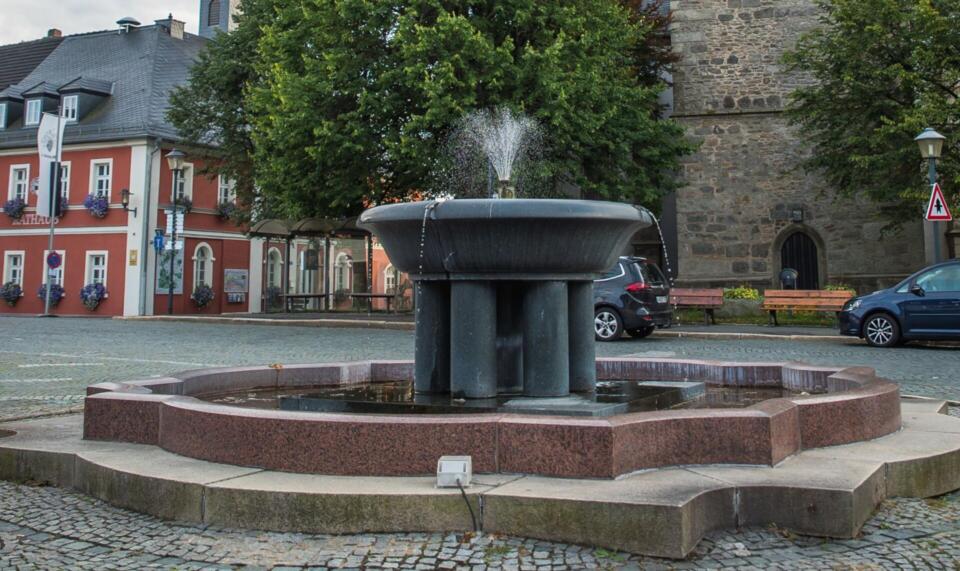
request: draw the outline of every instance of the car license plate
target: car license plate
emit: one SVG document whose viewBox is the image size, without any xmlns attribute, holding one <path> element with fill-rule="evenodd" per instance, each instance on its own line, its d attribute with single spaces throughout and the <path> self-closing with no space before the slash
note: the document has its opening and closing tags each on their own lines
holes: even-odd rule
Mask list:
<svg viewBox="0 0 960 571">
<path fill-rule="evenodd" d="M 657 296 L 656 299 L 657 303 L 663 304 L 668 302 L 668 296 Z"/>
</svg>

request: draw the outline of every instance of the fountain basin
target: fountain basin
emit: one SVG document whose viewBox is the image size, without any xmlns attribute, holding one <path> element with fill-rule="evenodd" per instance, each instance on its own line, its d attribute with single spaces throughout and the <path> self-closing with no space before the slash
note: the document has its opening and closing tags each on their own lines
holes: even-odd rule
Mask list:
<svg viewBox="0 0 960 571">
<path fill-rule="evenodd" d="M 598 201 L 554 199 L 457 199 L 444 201 L 426 201 L 379 206 L 366 211 L 360 217 L 359 226 L 372 232 L 378 237 L 392 263 L 415 280 L 427 279 L 520 280 L 571 279 L 590 280 L 613 265 L 635 232 L 653 224 L 652 216 L 627 204 Z"/>
<path fill-rule="evenodd" d="M 414 365 L 408 361 L 383 361 L 192 371 L 172 378 L 92 385 L 85 402 L 84 439 L 154 444 L 176 454 L 214 462 L 301 473 L 365 476 L 430 475 L 442 455 L 471 455 L 477 473 L 517 473 L 572 478 L 613 478 L 642 469 L 695 464 L 738 464 L 773 465 L 802 450 L 873 439 L 897 431 L 901 426 L 898 386 L 867 368 L 816 367 L 792 363 L 731 363 L 711 361 L 658 359 L 599 359 L 596 364 L 599 379 L 670 380 L 698 380 L 712 385 L 778 387 L 801 391 L 824 391 L 822 395 L 771 399 L 743 409 L 698 409 L 633 413 L 601 418 L 577 418 L 505 413 L 489 414 L 407 415 L 323 413 L 251 409 L 203 402 L 198 397 L 255 389 L 351 385 L 381 381 L 410 380 Z"/>
</svg>

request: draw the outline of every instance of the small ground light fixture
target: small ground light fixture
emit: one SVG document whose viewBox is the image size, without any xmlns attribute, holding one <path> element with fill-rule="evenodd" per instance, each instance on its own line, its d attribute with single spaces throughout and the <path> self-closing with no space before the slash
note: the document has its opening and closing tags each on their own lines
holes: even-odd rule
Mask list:
<svg viewBox="0 0 960 571">
<path fill-rule="evenodd" d="M 472 475 L 472 456 L 443 456 L 438 460 L 437 471 L 437 488 L 451 488 L 466 487 L 470 486 Z"/>
</svg>

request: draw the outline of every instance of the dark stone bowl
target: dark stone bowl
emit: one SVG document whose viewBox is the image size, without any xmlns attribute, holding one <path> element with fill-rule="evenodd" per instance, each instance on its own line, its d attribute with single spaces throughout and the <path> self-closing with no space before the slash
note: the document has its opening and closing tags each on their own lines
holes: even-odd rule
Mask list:
<svg viewBox="0 0 960 571">
<path fill-rule="evenodd" d="M 611 267 L 637 231 L 653 224 L 651 215 L 630 205 L 612 202 L 554 199 L 456 199 L 444 201 L 426 201 L 379 206 L 366 211 L 361 215 L 358 226 L 376 234 L 394 266 L 416 279 L 589 279 Z"/>
</svg>

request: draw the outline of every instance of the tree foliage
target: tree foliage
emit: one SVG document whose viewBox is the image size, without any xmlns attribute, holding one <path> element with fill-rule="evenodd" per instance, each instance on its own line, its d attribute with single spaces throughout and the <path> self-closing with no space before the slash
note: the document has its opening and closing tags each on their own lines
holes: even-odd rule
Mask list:
<svg viewBox="0 0 960 571">
<path fill-rule="evenodd" d="M 429 190 L 445 138 L 466 112 L 503 105 L 531 115 L 541 123 L 547 145 L 538 169 L 554 189 L 575 184 L 587 196 L 655 205 L 662 193 L 672 188 L 678 158 L 692 149 L 679 124 L 658 118 L 657 96 L 664 89 L 659 76 L 672 57 L 660 34 L 666 21 L 654 9 L 637 9 L 635 1 L 595 0 L 540 2 L 533 0 L 245 0 L 236 40 L 219 36 L 194 71 L 194 82 L 175 98 L 171 116 L 193 141 L 203 125 L 213 123 L 216 137 L 238 142 L 220 150 L 221 155 L 236 153 L 237 176 L 255 178 L 258 189 L 291 216 L 357 214 L 365 205 L 406 198 Z M 231 56 L 243 73 L 236 73 L 220 59 Z M 227 117 L 217 108 L 222 101 L 238 112 Z M 242 90 L 222 84 L 241 79 Z"/>
<path fill-rule="evenodd" d="M 960 88 L 960 0 L 819 0 L 821 27 L 803 36 L 794 50 L 785 56 L 790 69 L 806 74 L 814 82 L 794 92 L 790 112 L 793 122 L 801 128 L 813 151 L 805 167 L 821 173 L 840 195 L 862 195 L 878 201 L 894 225 L 917 217 L 918 206 L 927 200 L 926 169 L 913 138 L 926 127 L 933 127 L 948 138 L 938 169 L 940 179 L 953 194 L 960 183 L 960 140 L 960 109 L 956 103 Z"/>
</svg>

